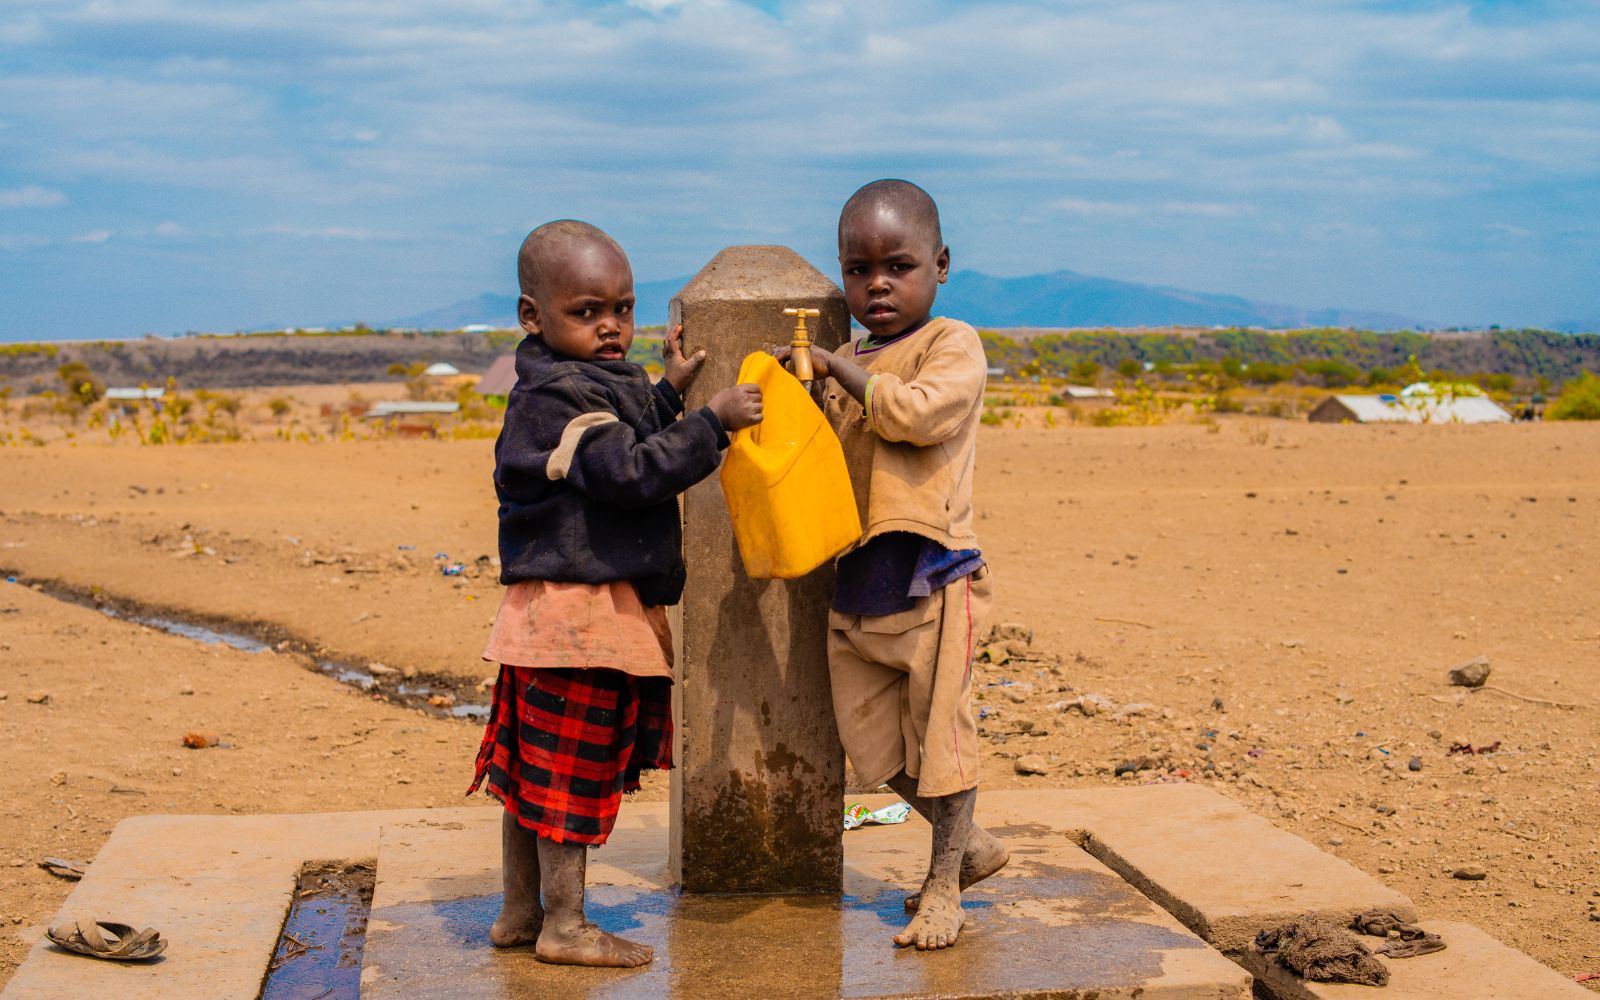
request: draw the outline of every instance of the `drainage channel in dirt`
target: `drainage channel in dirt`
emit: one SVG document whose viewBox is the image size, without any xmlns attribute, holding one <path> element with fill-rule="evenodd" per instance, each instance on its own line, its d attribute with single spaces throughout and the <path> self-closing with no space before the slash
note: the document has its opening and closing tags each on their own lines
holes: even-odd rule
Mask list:
<svg viewBox="0 0 1600 1000">
<path fill-rule="evenodd" d="M 318 861 L 303 865 L 288 913 L 263 982 L 260 1000 L 358 1000 L 363 955 L 375 881 L 375 862 Z"/>
<path fill-rule="evenodd" d="M 6 584 L 26 586 L 46 596 L 103 613 L 108 616 L 211 645 L 224 645 L 248 653 L 274 652 L 293 655 L 309 668 L 368 693 L 381 700 L 415 708 L 436 716 L 482 721 L 487 718 L 488 705 L 465 699 L 483 696 L 471 682 L 440 675 L 379 675 L 367 669 L 323 655 L 323 648 L 286 634 L 274 626 L 212 620 L 205 621 L 172 609 L 155 609 L 108 595 L 98 588 L 83 588 L 59 581 L 26 579 L 6 572 Z"/>
</svg>

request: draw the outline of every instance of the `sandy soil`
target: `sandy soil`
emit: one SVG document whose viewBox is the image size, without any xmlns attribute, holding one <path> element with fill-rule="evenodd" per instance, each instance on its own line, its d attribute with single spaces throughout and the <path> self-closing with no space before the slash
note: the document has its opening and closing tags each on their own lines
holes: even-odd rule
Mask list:
<svg viewBox="0 0 1600 1000">
<path fill-rule="evenodd" d="M 1216 427 L 985 429 L 981 444 L 980 535 L 999 579 L 999 618 L 1032 626 L 1035 649 L 1062 661 L 981 667 L 990 788 L 1185 779 L 1205 782 L 1409 894 L 1429 916 L 1470 921 L 1565 973 L 1600 970 L 1595 803 L 1600 786 L 1600 534 L 1600 426 L 1357 428 L 1225 419 Z M 477 658 L 497 601 L 490 441 L 380 441 L 147 448 L 88 446 L 0 450 L 0 569 L 203 618 L 244 623 L 266 636 L 357 663 L 372 661 L 458 678 L 467 692 L 490 670 Z M 0 732 L 9 765 L 0 776 L 0 865 L 19 865 L 0 885 L 0 918 L 26 929 L 48 920 L 71 887 L 31 867 L 40 854 L 90 859 L 117 818 L 142 812 L 273 811 L 457 803 L 479 728 L 381 703 L 304 668 L 298 655 L 247 654 L 173 638 L 11 585 L 0 588 Z M 1533 698 L 1586 706 L 1573 710 L 1447 686 L 1447 669 L 1482 652 L 1495 667 L 1490 684 Z M 1087 693 L 1149 708 L 1123 719 L 1055 707 Z M 218 732 L 237 749 L 186 751 L 177 741 L 192 728 Z M 0 946 L 0 983 L 24 949 L 8 935 Z M 1048 774 L 1017 775 L 1012 759 L 1038 753 Z M 1501 746 L 1490 755 L 1449 755 L 1452 741 Z M 1485 882 L 1451 878 L 1466 863 L 1486 868 Z M 468 575 L 443 577 L 439 565 L 460 562 Z M 1126 761 L 1144 767 L 1119 779 L 1112 771 Z"/>
</svg>

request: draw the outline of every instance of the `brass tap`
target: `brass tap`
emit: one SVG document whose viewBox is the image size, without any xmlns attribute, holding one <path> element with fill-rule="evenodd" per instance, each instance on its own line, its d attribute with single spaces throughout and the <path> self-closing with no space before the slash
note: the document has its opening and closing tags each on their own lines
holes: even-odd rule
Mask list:
<svg viewBox="0 0 1600 1000">
<path fill-rule="evenodd" d="M 783 315 L 796 317 L 796 325 L 793 332 L 791 361 L 793 375 L 801 382 L 808 383 L 814 380 L 814 375 L 810 350 L 811 342 L 806 324 L 807 318 L 820 318 L 820 309 L 792 307 L 783 309 Z"/>
</svg>

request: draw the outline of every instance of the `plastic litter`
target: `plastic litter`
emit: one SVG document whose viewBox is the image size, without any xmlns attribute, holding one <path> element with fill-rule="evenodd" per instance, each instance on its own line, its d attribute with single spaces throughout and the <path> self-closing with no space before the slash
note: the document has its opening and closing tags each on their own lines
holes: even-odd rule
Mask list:
<svg viewBox="0 0 1600 1000">
<path fill-rule="evenodd" d="M 906 822 L 911 812 L 911 807 L 903 802 L 889 805 L 878 810 L 870 810 L 862 803 L 852 803 L 845 808 L 843 816 L 844 830 L 850 830 L 866 825 L 892 825 Z"/>
<path fill-rule="evenodd" d="M 461 576 L 464 572 L 465 568 L 465 564 L 461 563 L 453 563 L 442 566 L 440 571 L 442 576 L 451 577 Z"/>
</svg>

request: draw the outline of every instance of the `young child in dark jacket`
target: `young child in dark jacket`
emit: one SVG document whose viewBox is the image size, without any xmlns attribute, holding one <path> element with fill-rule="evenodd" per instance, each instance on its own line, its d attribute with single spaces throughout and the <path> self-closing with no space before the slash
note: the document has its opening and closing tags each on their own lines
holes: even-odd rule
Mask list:
<svg viewBox="0 0 1600 1000">
<path fill-rule="evenodd" d="M 506 809 L 502 827 L 504 903 L 489 937 L 498 948 L 534 943 L 540 961 L 629 968 L 650 962 L 653 949 L 604 932 L 586 920 L 584 909 L 586 850 L 608 838 L 624 793 L 638 789 L 641 769 L 671 768 L 671 641 L 664 608 L 680 598 L 684 579 L 677 495 L 716 469 L 729 432 L 761 421 L 760 390 L 750 385 L 726 388 L 701 409 L 684 416 L 682 396 L 704 363 L 704 351 L 685 359 L 678 327 L 665 337 L 665 377 L 653 386 L 642 368 L 625 360 L 633 334 L 633 279 L 627 257 L 613 239 L 589 224 L 564 219 L 541 226 L 526 238 L 519 253 L 519 320 L 527 335 L 517 349 L 517 379 L 495 450 L 503 597 L 484 658 L 502 664 L 472 789 L 485 782 Z"/>
</svg>

